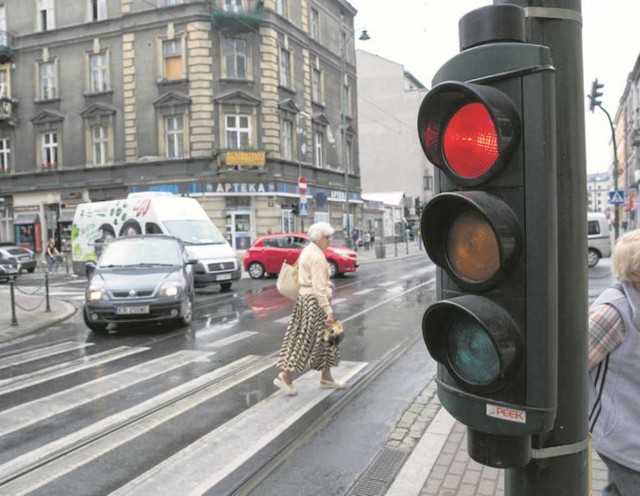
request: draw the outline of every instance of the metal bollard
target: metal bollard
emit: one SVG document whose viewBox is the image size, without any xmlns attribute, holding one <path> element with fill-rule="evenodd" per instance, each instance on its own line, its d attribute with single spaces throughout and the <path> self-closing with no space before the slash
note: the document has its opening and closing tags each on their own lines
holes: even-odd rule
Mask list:
<svg viewBox="0 0 640 496">
<path fill-rule="evenodd" d="M 47 272 L 49 271 L 45 272 L 45 285 L 46 303 L 46 307 L 45 312 L 50 312 L 51 310 L 50 306 L 49 291 L 49 277 L 48 279 L 49 273 Z"/>
<path fill-rule="evenodd" d="M 409 240 L 407 237 L 406 242 L 406 255 L 410 254 L 409 253 L 409 247 L 408 249 L 409 244 Z"/>
<path fill-rule="evenodd" d="M 17 326 L 18 324 L 15 307 L 14 286 L 15 277 L 11 277 L 10 280 L 10 288 L 11 310 L 11 326 Z"/>
</svg>

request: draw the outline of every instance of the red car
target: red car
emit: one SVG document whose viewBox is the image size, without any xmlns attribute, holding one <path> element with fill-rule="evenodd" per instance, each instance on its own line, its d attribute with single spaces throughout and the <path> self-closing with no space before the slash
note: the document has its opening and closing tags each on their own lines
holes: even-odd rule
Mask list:
<svg viewBox="0 0 640 496">
<path fill-rule="evenodd" d="M 245 271 L 254 279 L 261 279 L 267 274 L 278 274 L 283 262 L 293 264 L 298 258 L 302 249 L 310 242 L 307 235 L 303 233 L 282 233 L 260 236 L 248 250 L 243 261 Z M 348 272 L 355 272 L 359 265 L 358 254 L 354 251 L 348 248 L 340 246 L 330 246 L 325 252 L 332 277 Z"/>
</svg>

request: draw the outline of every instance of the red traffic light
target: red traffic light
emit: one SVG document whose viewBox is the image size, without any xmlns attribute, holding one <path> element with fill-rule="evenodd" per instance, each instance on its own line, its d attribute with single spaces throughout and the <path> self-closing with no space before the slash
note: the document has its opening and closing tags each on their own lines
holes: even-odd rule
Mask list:
<svg viewBox="0 0 640 496">
<path fill-rule="evenodd" d="M 461 185 L 469 186 L 483 183 L 495 174 L 511 156 L 519 142 L 521 131 L 520 117 L 514 105 L 506 95 L 495 88 L 471 83 L 445 82 L 434 87 L 423 100 L 418 115 L 418 129 L 421 144 L 426 155 L 431 162 L 440 168 L 453 180 Z"/>
</svg>

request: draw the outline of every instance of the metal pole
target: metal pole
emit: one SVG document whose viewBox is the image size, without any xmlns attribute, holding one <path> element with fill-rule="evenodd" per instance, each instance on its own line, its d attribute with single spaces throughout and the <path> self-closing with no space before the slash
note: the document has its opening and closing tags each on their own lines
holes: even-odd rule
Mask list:
<svg viewBox="0 0 640 496">
<path fill-rule="evenodd" d="M 46 303 L 46 307 L 45 312 L 50 312 L 51 310 L 50 306 L 49 291 L 49 281 L 48 276 L 49 274 L 47 270 L 45 273 L 45 287 Z"/>
<path fill-rule="evenodd" d="M 340 118 L 341 126 L 341 148 L 342 164 L 344 175 L 345 205 L 346 219 L 346 246 L 351 248 L 350 206 L 349 199 L 349 176 L 347 156 L 346 135 L 346 100 L 345 89 L 346 67 L 346 46 L 347 40 L 341 36 L 340 73 L 341 116 Z"/>
<path fill-rule="evenodd" d="M 17 326 L 18 324 L 15 307 L 14 283 L 15 279 L 16 278 L 12 277 L 10 279 L 10 288 L 11 310 L 11 326 Z"/>
<path fill-rule="evenodd" d="M 407 236 L 406 243 L 406 253 L 408 256 L 409 252 L 409 247 L 408 249 L 409 243 L 409 239 Z"/>
<path fill-rule="evenodd" d="M 596 106 L 602 110 L 605 114 L 608 120 L 610 127 L 612 136 L 613 148 L 613 152 L 614 156 L 613 159 L 614 169 L 613 173 L 614 183 L 614 191 L 617 192 L 618 190 L 618 168 L 617 145 L 615 129 L 613 122 L 610 115 L 606 109 L 600 104 L 602 103 L 597 103 Z M 614 239 L 618 240 L 619 234 L 619 205 L 614 205 Z"/>
<path fill-rule="evenodd" d="M 394 245 L 395 257 L 399 256 L 398 255 L 397 242 L 397 235 L 394 235 Z"/>
<path fill-rule="evenodd" d="M 526 9 L 527 42 L 545 45 L 550 48 L 556 73 L 557 147 L 558 264 L 558 407 L 553 429 L 546 434 L 533 437 L 533 448 L 539 450 L 537 457 L 522 469 L 505 470 L 505 496 L 583 496 L 589 494 L 588 473 L 589 462 L 587 412 L 587 344 L 588 286 L 585 241 L 587 234 L 586 203 L 586 150 L 585 146 L 582 39 L 581 0 L 494 0 L 494 4 L 512 3 Z"/>
</svg>

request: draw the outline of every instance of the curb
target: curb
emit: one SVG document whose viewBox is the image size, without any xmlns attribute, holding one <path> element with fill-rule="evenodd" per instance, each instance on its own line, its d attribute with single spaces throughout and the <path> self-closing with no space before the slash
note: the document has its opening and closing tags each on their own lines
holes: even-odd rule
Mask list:
<svg viewBox="0 0 640 496">
<path fill-rule="evenodd" d="M 64 301 L 56 299 L 55 302 L 63 307 L 62 311 L 56 313 L 52 318 L 44 320 L 32 325 L 21 326 L 19 323 L 15 326 L 8 325 L 0 326 L 0 343 L 12 340 L 30 333 L 36 332 L 61 322 L 75 315 L 77 308 L 73 305 Z"/>
</svg>

